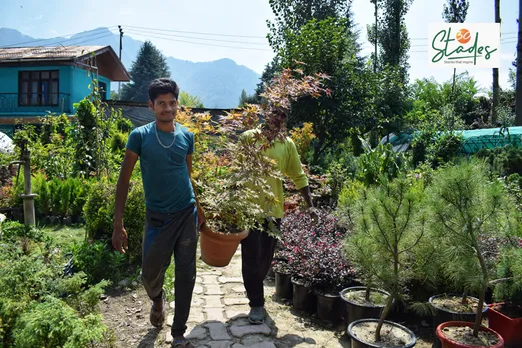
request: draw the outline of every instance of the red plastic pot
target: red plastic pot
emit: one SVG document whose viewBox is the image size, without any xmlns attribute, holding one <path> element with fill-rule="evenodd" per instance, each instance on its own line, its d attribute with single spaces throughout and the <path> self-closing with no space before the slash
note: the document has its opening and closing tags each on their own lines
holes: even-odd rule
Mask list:
<svg viewBox="0 0 522 348">
<path fill-rule="evenodd" d="M 496 304 L 489 304 L 489 314 L 488 319 L 490 328 L 498 333 L 502 336 L 504 340 L 506 345 L 514 347 L 522 347 L 522 318 L 511 318 L 494 309 L 495 305 L 502 305 L 505 303 L 498 303 Z"/>
<path fill-rule="evenodd" d="M 465 326 L 468 327 L 473 328 L 474 323 L 458 321 L 449 321 L 439 325 L 436 330 L 436 334 L 442 344 L 442 348 L 504 348 L 504 340 L 501 335 L 489 328 L 482 326 L 480 327 L 480 331 L 486 331 L 491 333 L 495 335 L 499 338 L 499 342 L 493 346 L 476 346 L 459 343 L 452 340 L 446 337 L 443 332 L 443 329 L 447 327 L 461 327 Z"/>
</svg>

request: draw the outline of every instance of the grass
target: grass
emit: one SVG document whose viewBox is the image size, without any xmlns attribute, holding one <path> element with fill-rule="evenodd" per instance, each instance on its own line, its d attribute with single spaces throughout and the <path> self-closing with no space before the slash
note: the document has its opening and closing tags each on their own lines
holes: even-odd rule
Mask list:
<svg viewBox="0 0 522 348">
<path fill-rule="evenodd" d="M 84 240 L 85 236 L 85 225 L 76 225 L 70 226 L 58 225 L 56 226 L 42 226 L 42 231 L 47 235 L 55 240 L 57 244 L 62 245 L 67 245 L 76 242 L 80 242 Z"/>
</svg>

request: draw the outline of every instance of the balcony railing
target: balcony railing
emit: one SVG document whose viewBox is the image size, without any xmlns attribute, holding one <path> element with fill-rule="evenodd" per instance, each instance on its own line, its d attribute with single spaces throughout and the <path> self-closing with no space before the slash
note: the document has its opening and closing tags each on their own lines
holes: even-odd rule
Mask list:
<svg viewBox="0 0 522 348">
<path fill-rule="evenodd" d="M 71 112 L 70 95 L 65 93 L 31 93 L 33 94 L 25 93 L 0 93 L 0 113 L 17 113 L 50 112 L 56 113 L 67 112 Z"/>
</svg>

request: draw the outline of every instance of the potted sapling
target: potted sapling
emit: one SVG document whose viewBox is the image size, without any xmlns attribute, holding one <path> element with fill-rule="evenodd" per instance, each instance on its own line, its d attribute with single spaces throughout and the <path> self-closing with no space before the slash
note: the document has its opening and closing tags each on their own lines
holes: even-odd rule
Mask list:
<svg viewBox="0 0 522 348">
<path fill-rule="evenodd" d="M 492 279 L 494 264 L 489 254 L 489 244 L 496 239 L 510 239 L 516 232 L 516 213 L 501 182 L 488 176 L 484 164 L 476 161 L 468 161 L 456 166 L 441 169 L 434 175 L 433 182 L 429 190 L 429 203 L 433 223 L 430 229 L 436 234 L 442 255 L 443 264 L 442 270 L 446 277 L 463 289 L 463 294 L 456 298 L 452 296 L 439 296 L 429 301 L 438 313 L 444 310 L 457 317 L 464 307 L 472 316 L 473 321 L 451 320 L 438 324 L 436 334 L 444 347 L 503 347 L 505 341 L 497 332 L 482 325 L 483 315 L 487 309 L 485 301 L 487 289 L 498 281 Z M 476 298 L 468 295 L 479 294 Z"/>
<path fill-rule="evenodd" d="M 401 176 L 391 181 L 384 179 L 380 185 L 367 189 L 365 194 L 359 195 L 356 212 L 355 231 L 348 238 L 348 244 L 347 251 L 354 265 L 359 267 L 361 272 L 365 275 L 364 279 L 368 279 L 390 294 L 385 299 L 385 305 L 378 318 L 359 319 L 350 323 L 348 327 L 348 333 L 351 338 L 352 348 L 367 347 L 413 347 L 416 343 L 416 336 L 410 329 L 391 321 L 386 320 L 394 305 L 406 297 L 405 284 L 413 277 L 415 261 L 414 256 L 415 250 L 423 240 L 425 222 L 422 206 L 424 194 L 423 182 Z"/>
</svg>

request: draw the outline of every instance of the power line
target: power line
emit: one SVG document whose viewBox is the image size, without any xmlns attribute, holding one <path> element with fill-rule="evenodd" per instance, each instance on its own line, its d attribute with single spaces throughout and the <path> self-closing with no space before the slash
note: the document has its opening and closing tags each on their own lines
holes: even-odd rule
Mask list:
<svg viewBox="0 0 522 348">
<path fill-rule="evenodd" d="M 151 28 L 125 25 L 125 27 L 130 28 L 149 30 L 153 31 L 168 32 L 180 33 L 189 34 L 204 35 L 215 36 L 234 37 L 249 38 L 262 39 L 266 39 L 266 37 L 256 36 L 239 35 L 225 34 L 212 33 L 198 32 L 185 31 L 173 30 L 155 28 Z"/>
<path fill-rule="evenodd" d="M 89 42 L 95 40 L 104 38 L 109 37 L 110 37 L 114 34 L 110 33 L 112 34 L 104 34 L 101 36 L 86 40 L 85 40 L 75 43 L 75 45 L 77 45 L 81 43 Z"/>
<path fill-rule="evenodd" d="M 142 34 L 135 34 L 137 35 L 144 36 L 144 37 L 161 39 L 169 41 L 179 42 L 193 44 L 207 46 L 219 47 L 224 48 L 242 49 L 246 50 L 265 51 L 271 51 L 270 49 L 266 49 L 249 47 L 229 46 L 223 45 L 218 45 L 207 43 L 193 42 L 191 41 L 179 40 L 171 38 L 160 37 L 152 35 L 146 34 L 148 35 Z"/>
<path fill-rule="evenodd" d="M 212 38 L 205 38 L 190 36 L 177 35 L 173 34 L 168 34 L 152 32 L 152 33 L 144 30 L 138 29 L 126 29 L 127 31 L 131 33 L 138 34 L 138 35 L 143 33 L 148 34 L 153 34 L 165 36 L 170 37 L 174 37 L 191 39 L 208 41 L 219 42 L 233 43 L 240 44 L 245 44 L 267 46 L 267 43 L 253 42 L 241 41 L 223 40 Z"/>
<path fill-rule="evenodd" d="M 65 39 L 62 37 L 68 36 L 72 36 L 81 34 L 84 32 L 78 32 L 76 33 L 64 35 L 61 37 L 52 38 L 48 39 L 39 39 L 12 44 L 2 46 L 2 48 L 16 47 L 20 45 L 45 41 L 51 41 L 60 40 L 56 43 L 51 43 L 53 44 L 57 44 L 57 45 L 62 42 L 65 42 L 69 40 L 77 40 L 75 39 Z M 93 33 L 96 31 L 103 31 L 106 29 L 110 30 L 112 28 L 117 26 L 109 26 L 111 27 L 104 28 L 100 28 L 92 30 L 91 33 L 82 37 L 76 39 L 83 39 L 83 38 L 99 34 L 102 34 L 100 33 Z"/>
</svg>

